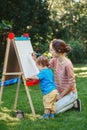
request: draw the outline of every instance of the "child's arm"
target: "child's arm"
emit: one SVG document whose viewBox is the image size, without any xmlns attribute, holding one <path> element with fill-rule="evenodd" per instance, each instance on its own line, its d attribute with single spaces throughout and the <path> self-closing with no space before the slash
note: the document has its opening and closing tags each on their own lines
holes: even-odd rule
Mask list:
<svg viewBox="0 0 87 130">
<path fill-rule="evenodd" d="M 30 79 L 38 79 L 36 80 L 40 79 L 35 75 L 36 76 L 31 76 Z"/>
<path fill-rule="evenodd" d="M 39 78 L 35 75 L 36 76 L 31 76 L 31 77 L 24 79 L 27 81 L 34 79 L 39 80 Z"/>
</svg>

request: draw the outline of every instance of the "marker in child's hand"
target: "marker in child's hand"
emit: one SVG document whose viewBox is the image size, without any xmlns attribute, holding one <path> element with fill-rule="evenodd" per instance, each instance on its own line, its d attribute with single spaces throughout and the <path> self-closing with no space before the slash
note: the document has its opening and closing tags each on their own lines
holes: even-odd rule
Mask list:
<svg viewBox="0 0 87 130">
<path fill-rule="evenodd" d="M 32 55 L 34 57 L 38 57 L 42 54 L 34 52 L 33 52 Z"/>
</svg>

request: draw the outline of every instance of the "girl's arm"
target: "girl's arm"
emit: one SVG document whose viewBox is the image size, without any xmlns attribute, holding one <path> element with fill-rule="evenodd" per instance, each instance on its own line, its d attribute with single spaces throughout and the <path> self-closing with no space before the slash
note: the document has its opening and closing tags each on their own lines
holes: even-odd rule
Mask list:
<svg viewBox="0 0 87 130">
<path fill-rule="evenodd" d="M 60 94 L 58 99 L 60 99 L 66 95 L 67 95 L 67 92 L 68 94 L 71 90 L 71 87 L 70 86 L 68 87 Z"/>
<path fill-rule="evenodd" d="M 66 93 L 68 93 L 73 90 L 71 89 L 76 86 L 75 77 L 72 63 L 70 64 L 66 67 L 67 77 L 68 75 L 68 85 L 64 91 L 60 94 L 60 98 L 62 98 L 64 96 L 68 94 Z"/>
</svg>

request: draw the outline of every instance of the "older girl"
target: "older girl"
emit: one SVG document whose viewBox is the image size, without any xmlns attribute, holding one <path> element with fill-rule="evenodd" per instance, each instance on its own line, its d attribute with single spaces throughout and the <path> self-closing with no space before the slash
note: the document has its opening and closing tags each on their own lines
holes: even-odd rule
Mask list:
<svg viewBox="0 0 87 130">
<path fill-rule="evenodd" d="M 81 103 L 79 99 L 78 98 L 77 94 L 76 83 L 74 73 L 72 62 L 66 57 L 67 53 L 69 53 L 71 50 L 70 46 L 66 44 L 63 40 L 57 39 L 53 39 L 55 40 L 51 41 L 50 46 L 50 51 L 53 57 L 50 61 L 50 67 L 54 69 L 54 72 L 55 80 L 59 94 L 58 101 L 56 103 L 56 108 L 55 113 L 58 113 L 63 112 L 73 107 L 73 105 L 75 109 L 76 107 L 76 110 L 80 111 L 81 109 Z"/>
</svg>

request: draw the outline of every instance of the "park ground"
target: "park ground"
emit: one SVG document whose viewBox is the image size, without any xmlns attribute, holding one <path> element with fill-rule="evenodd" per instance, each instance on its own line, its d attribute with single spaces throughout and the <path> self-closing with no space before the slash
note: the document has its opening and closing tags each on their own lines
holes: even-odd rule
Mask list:
<svg viewBox="0 0 87 130">
<path fill-rule="evenodd" d="M 24 113 L 24 117 L 25 118 L 21 119 L 16 118 L 15 113 L 13 110 L 14 101 L 15 97 L 16 89 L 17 84 L 12 85 L 4 87 L 3 95 L 2 100 L 2 104 L 0 110 L 0 130 L 87 130 L 87 65 L 80 64 L 78 65 L 74 65 L 74 67 L 76 79 L 78 94 L 79 97 L 81 101 L 82 108 L 81 112 L 77 112 L 77 111 L 73 109 L 69 110 L 66 112 L 56 115 L 57 116 L 53 119 L 49 119 L 47 120 L 43 119 L 39 119 L 39 118 L 43 113 L 43 109 L 42 96 L 41 92 L 39 88 L 39 85 L 32 87 L 28 88 L 30 89 L 30 92 L 34 106 L 36 114 L 36 118 L 33 117 L 32 114 L 29 103 L 28 102 L 27 97 L 23 83 L 22 82 L 20 87 L 19 94 L 19 95 L 17 107 L 17 110 L 22 110 Z"/>
</svg>

